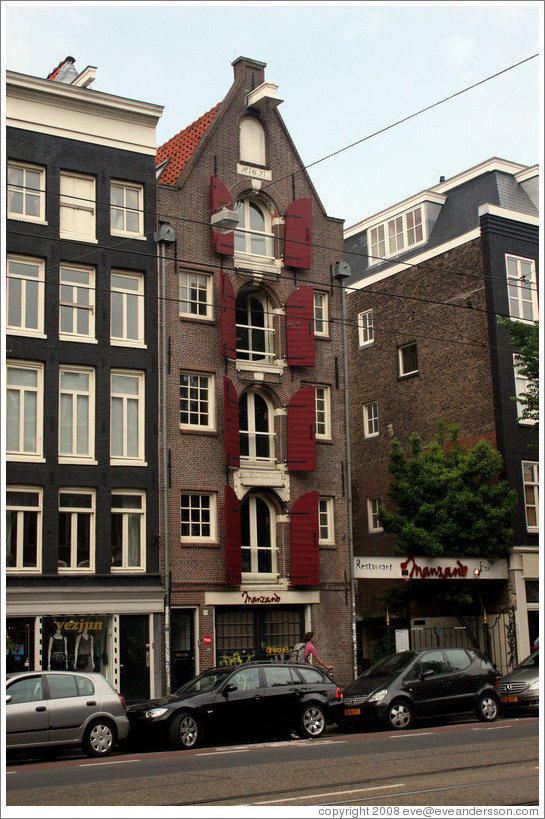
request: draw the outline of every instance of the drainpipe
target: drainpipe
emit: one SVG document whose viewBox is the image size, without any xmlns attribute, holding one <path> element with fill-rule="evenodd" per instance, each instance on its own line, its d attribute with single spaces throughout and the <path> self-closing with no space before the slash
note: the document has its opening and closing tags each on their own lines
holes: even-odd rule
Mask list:
<svg viewBox="0 0 545 819">
<path fill-rule="evenodd" d="M 352 510 L 351 465 L 349 406 L 348 354 L 347 347 L 347 321 L 346 312 L 345 281 L 351 274 L 350 267 L 346 261 L 340 261 L 334 268 L 334 276 L 338 280 L 341 291 L 342 313 L 343 359 L 344 394 L 344 403 L 347 461 L 347 496 L 349 539 L 350 583 L 352 656 L 354 680 L 357 676 L 357 646 L 356 623 L 356 600 L 354 570 L 354 556 Z"/>
<path fill-rule="evenodd" d="M 163 526 L 165 599 L 164 622 L 165 667 L 166 679 L 166 694 L 170 694 L 171 686 L 171 667 L 170 662 L 171 650 L 170 583 L 168 515 L 169 510 L 168 495 L 167 398 L 167 369 L 166 358 L 167 346 L 166 307 L 166 245 L 175 242 L 175 230 L 167 223 L 160 223 L 159 230 L 153 234 L 158 247 L 160 262 L 160 296 L 161 300 L 160 321 L 161 348 L 162 366 L 161 373 L 160 398 L 162 417 L 162 438 L 161 445 L 162 455 L 163 493 Z"/>
</svg>

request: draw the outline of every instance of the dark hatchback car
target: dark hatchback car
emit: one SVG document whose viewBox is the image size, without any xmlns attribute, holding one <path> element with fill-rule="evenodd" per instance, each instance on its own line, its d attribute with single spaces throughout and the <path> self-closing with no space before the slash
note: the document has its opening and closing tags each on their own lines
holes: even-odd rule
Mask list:
<svg viewBox="0 0 545 819">
<path fill-rule="evenodd" d="M 252 662 L 241 665 L 213 668 L 199 675 L 165 698 L 128 704 L 127 712 L 131 726 L 129 741 L 138 744 L 151 741 L 167 742 L 175 748 L 190 748 L 204 741 L 229 741 L 235 737 L 249 736 L 261 738 L 287 736 L 293 731 L 306 738 L 322 736 L 327 724 L 336 722 L 342 697 L 340 689 L 322 670 L 307 664 Z"/>
<path fill-rule="evenodd" d="M 503 714 L 518 711 L 534 711 L 539 709 L 539 651 L 535 651 L 524 660 L 514 669 L 499 680 L 498 691 L 500 698 L 500 710 Z"/>
<path fill-rule="evenodd" d="M 342 716 L 339 724 L 341 728 L 362 727 L 375 722 L 394 729 L 405 729 L 410 727 L 416 719 L 449 717 L 464 714 L 473 714 L 480 720 L 489 722 L 496 719 L 498 712 L 497 676 L 491 663 L 477 650 L 465 648 L 432 648 L 418 651 L 406 651 L 386 656 L 368 669 L 343 691 L 343 703 Z"/>
</svg>

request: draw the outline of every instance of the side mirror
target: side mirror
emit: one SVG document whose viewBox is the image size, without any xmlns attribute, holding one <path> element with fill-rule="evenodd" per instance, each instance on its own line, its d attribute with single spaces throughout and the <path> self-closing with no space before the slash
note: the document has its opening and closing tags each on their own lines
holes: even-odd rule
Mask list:
<svg viewBox="0 0 545 819">
<path fill-rule="evenodd" d="M 224 697 L 227 697 L 230 692 L 238 690 L 238 686 L 236 684 L 230 683 L 232 684 L 227 684 L 223 690 L 222 693 Z"/>
<path fill-rule="evenodd" d="M 11 703 L 12 701 L 12 696 L 10 694 L 6 694 L 6 704 Z"/>
</svg>

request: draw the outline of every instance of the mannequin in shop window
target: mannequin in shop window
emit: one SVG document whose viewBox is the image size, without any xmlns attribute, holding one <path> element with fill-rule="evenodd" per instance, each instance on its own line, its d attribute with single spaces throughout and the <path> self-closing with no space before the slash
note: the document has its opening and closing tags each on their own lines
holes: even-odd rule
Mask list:
<svg viewBox="0 0 545 819">
<path fill-rule="evenodd" d="M 93 655 L 94 645 L 94 640 L 93 636 L 89 634 L 87 629 L 84 629 L 82 633 L 76 638 L 75 649 L 75 654 L 74 669 L 90 672 L 94 671 Z"/>
<path fill-rule="evenodd" d="M 68 670 L 67 637 L 63 636 L 58 626 L 55 633 L 50 639 L 49 637 L 48 656 L 48 670 Z"/>
</svg>

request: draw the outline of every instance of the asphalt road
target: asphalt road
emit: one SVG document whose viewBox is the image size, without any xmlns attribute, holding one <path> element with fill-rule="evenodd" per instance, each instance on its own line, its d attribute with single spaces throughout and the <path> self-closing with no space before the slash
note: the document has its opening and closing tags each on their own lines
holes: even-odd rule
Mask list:
<svg viewBox="0 0 545 819">
<path fill-rule="evenodd" d="M 331 730 L 321 739 L 204 747 L 188 751 L 153 751 L 141 753 L 117 753 L 104 760 L 89 759 L 77 753 L 65 754 L 54 762 L 37 762 L 22 758 L 8 762 L 6 769 L 5 815 L 34 816 L 35 812 L 9 814 L 10 806 L 85 806 L 101 808 L 97 813 L 80 815 L 120 816 L 120 812 L 107 813 L 107 806 L 161 806 L 174 812 L 154 811 L 143 815 L 196 816 L 195 808 L 224 808 L 240 805 L 273 809 L 277 816 L 282 808 L 320 806 L 369 806 L 370 812 L 359 815 L 391 816 L 416 815 L 402 812 L 404 806 L 534 806 L 536 816 L 544 814 L 539 806 L 539 718 L 526 717 L 519 719 L 502 719 L 490 725 L 472 721 L 443 725 L 426 725 L 410 731 L 379 731 L 345 734 Z M 394 806 L 401 811 L 372 812 L 370 806 Z"/>
</svg>

